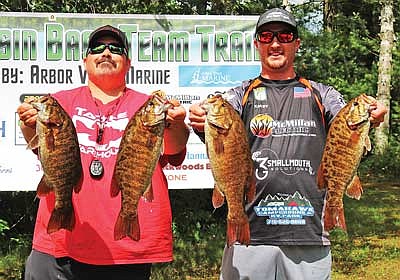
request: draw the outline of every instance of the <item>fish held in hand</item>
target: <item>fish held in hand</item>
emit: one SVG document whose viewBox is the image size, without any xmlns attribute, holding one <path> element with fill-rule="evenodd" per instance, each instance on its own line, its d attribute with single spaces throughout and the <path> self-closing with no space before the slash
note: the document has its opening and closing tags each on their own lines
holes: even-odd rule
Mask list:
<svg viewBox="0 0 400 280">
<path fill-rule="evenodd" d="M 57 231 L 60 229 L 66 229 L 70 231 L 74 228 L 75 222 L 75 216 L 72 201 L 72 191 L 79 192 L 81 188 L 82 170 L 79 145 L 75 128 L 73 122 L 69 116 L 55 99 L 49 95 L 40 98 L 31 100 L 32 106 L 38 110 L 38 114 L 36 124 L 36 134 L 28 144 L 28 148 L 34 149 L 38 148 L 38 154 L 43 170 L 43 175 L 37 189 L 37 195 L 42 196 L 54 191 L 55 197 L 55 204 L 48 224 L 47 231 L 49 234 Z"/>
<path fill-rule="evenodd" d="M 130 120 L 127 125 L 123 134 L 118 152 L 111 191 L 111 196 L 115 198 L 121 191 L 121 209 L 116 222 L 114 230 L 114 239 L 119 240 L 127 236 L 136 241 L 140 239 L 140 229 L 137 210 L 140 198 L 143 196 L 145 200 L 151 202 L 153 198 L 151 182 L 152 176 L 162 151 L 163 136 L 165 127 L 166 112 L 172 106 L 167 100 L 164 91 L 155 91 Z"/>
<path fill-rule="evenodd" d="M 205 142 L 213 176 L 215 183 L 212 200 L 214 208 L 217 208 L 223 205 L 226 198 L 228 208 L 227 221 L 227 245 L 231 247 L 236 241 L 247 246 L 250 242 L 250 231 L 248 219 L 244 207 L 245 201 L 249 202 L 253 200 L 255 196 L 255 182 L 253 162 L 251 158 L 250 149 L 244 124 L 239 115 L 229 103 L 220 95 L 216 95 L 205 100 L 202 105 L 206 112 L 205 133 Z"/>
<path fill-rule="evenodd" d="M 341 109 L 330 125 L 324 150 L 317 176 L 317 184 L 319 188 L 327 190 L 326 203 L 324 214 L 324 229 L 327 231 L 337 227 L 346 231 L 346 226 L 343 205 L 343 194 L 359 200 L 363 191 L 357 172 L 362 156 L 371 150 L 371 143 L 368 135 L 370 130 L 369 111 L 371 105 L 376 103 L 375 98 L 362 94 L 349 101 L 346 106 Z"/>
</svg>

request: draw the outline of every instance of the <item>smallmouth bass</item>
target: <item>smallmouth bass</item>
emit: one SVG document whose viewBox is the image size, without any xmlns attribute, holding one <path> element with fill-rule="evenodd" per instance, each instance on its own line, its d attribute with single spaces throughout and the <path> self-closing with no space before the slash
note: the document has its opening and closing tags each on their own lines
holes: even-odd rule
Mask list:
<svg viewBox="0 0 400 280">
<path fill-rule="evenodd" d="M 351 198 L 360 199 L 363 191 L 359 177 L 357 175 L 357 170 L 361 160 L 362 156 L 371 150 L 371 143 L 368 135 L 370 130 L 369 111 L 370 105 L 376 103 L 375 99 L 364 94 L 362 94 L 349 101 L 346 106 L 341 109 L 332 122 L 329 129 L 325 146 L 320 166 L 317 175 L 317 184 L 320 189 L 327 189 L 326 205 L 324 213 L 324 229 L 328 231 L 336 227 L 338 227 L 346 231 L 346 226 L 343 205 L 343 195 L 345 194 Z"/>
<path fill-rule="evenodd" d="M 245 201 L 249 202 L 253 200 L 255 196 L 255 181 L 253 161 L 252 162 L 246 131 L 242 120 L 239 115 L 229 103 L 220 95 L 216 95 L 205 100 L 202 105 L 206 112 L 205 133 L 205 140 L 207 152 L 210 161 L 211 169 L 215 182 L 212 200 L 214 208 L 221 207 L 226 199 L 228 208 L 227 223 L 227 245 L 230 246 L 237 241 L 242 244 L 248 245 L 250 242 L 250 232 L 248 218 L 244 208 Z"/>
</svg>

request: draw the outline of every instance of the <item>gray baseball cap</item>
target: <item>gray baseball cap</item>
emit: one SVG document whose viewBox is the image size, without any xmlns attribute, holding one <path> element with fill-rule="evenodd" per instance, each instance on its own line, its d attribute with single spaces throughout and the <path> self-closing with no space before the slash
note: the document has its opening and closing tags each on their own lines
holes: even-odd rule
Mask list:
<svg viewBox="0 0 400 280">
<path fill-rule="evenodd" d="M 297 24 L 293 15 L 287 11 L 283 9 L 279 8 L 274 8 L 269 10 L 268 10 L 259 17 L 256 27 L 256 33 L 257 33 L 260 27 L 265 24 L 273 22 L 280 22 L 285 23 L 289 25 L 296 31 L 297 31 Z"/>
</svg>

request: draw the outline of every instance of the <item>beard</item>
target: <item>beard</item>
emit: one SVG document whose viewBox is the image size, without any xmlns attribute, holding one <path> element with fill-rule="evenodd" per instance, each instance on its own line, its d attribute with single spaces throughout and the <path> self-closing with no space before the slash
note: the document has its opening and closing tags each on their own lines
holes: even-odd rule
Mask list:
<svg viewBox="0 0 400 280">
<path fill-rule="evenodd" d="M 276 59 L 269 57 L 266 62 L 267 62 L 267 66 L 272 69 L 277 70 L 284 68 L 287 64 L 287 59 L 283 57 L 278 59 Z"/>
</svg>

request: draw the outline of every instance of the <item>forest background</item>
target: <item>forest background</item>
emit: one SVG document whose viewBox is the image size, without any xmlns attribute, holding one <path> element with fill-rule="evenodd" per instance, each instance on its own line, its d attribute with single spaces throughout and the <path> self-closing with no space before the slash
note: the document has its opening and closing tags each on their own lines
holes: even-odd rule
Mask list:
<svg viewBox="0 0 400 280">
<path fill-rule="evenodd" d="M 60 1 L 40 0 L 1 0 L 0 12 L 42 12 L 65 13 L 118 14 L 236 15 L 259 15 L 268 8 L 285 6 L 295 15 L 299 23 L 301 47 L 296 59 L 296 72 L 309 79 L 333 86 L 342 93 L 347 100 L 361 93 L 366 93 L 376 97 L 390 109 L 383 125 L 371 133 L 374 150 L 363 159 L 359 170 L 366 191 L 361 201 L 352 201 L 345 199 L 346 217 L 349 225 L 348 234 L 332 232 L 333 279 L 400 279 L 400 206 L 400 165 L 400 51 L 398 39 L 400 34 L 400 2 L 391 0 L 376 0 L 274 1 L 252 0 L 231 1 L 223 0 L 134 0 L 107 1 L 101 0 L 64 0 Z M 152 279 L 217 279 L 225 238 L 225 227 L 226 207 L 214 210 L 211 205 L 211 190 L 170 190 L 173 217 L 175 261 L 171 264 L 155 265 Z M 34 192 L 0 192 L 0 279 L 22 279 L 24 261 L 30 249 L 37 204 Z"/>
</svg>

